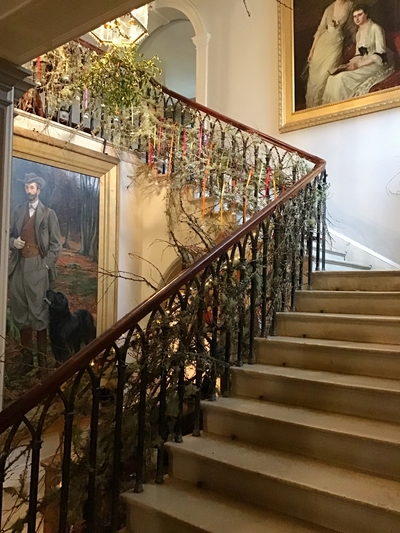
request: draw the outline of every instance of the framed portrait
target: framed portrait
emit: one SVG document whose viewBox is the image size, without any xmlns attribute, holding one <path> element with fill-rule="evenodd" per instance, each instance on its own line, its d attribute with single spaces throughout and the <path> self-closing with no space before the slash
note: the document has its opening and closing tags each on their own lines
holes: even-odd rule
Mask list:
<svg viewBox="0 0 400 533">
<path fill-rule="evenodd" d="M 287 0 L 279 3 L 279 72 L 280 94 L 280 131 L 285 132 L 392 108 L 400 105 L 400 0 L 368 0 L 362 3 L 332 0 Z M 366 58 L 372 58 L 370 64 L 366 65 Z M 362 4 L 365 9 L 355 11 Z M 357 14 L 362 17 L 356 21 Z"/>
<path fill-rule="evenodd" d="M 44 207 L 54 212 L 60 229 L 61 251 L 55 266 L 56 277 L 49 276 L 51 288 L 65 294 L 69 301 L 70 311 L 85 309 L 92 315 L 98 335 L 112 325 L 117 318 L 118 248 L 118 214 L 119 162 L 117 158 L 27 129 L 14 127 L 12 179 L 6 192 L 11 212 L 28 203 L 25 181 L 27 176 L 35 175 L 42 179 L 40 200 Z M 6 319 L 0 326 L 1 353 L 5 355 L 6 369 L 10 358 L 18 352 L 17 348 L 13 351 L 12 346 L 20 346 L 20 332 L 13 318 L 7 296 L 12 288 L 7 286 L 7 270 L 0 272 L 1 281 L 0 288 L 2 301 L 7 302 Z M 0 387 L 2 399 L 8 398 L 0 372 Z M 45 219 L 44 226 L 50 225 L 50 219 Z M 50 347 L 47 352 L 51 359 Z"/>
</svg>

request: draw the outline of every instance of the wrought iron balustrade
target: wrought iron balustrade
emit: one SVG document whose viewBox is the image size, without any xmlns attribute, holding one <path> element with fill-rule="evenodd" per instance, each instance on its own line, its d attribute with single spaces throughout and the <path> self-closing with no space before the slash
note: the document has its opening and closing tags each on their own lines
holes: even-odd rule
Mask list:
<svg viewBox="0 0 400 533">
<path fill-rule="evenodd" d="M 199 437 L 201 426 L 201 400 L 215 400 L 218 395 L 230 395 L 230 365 L 252 364 L 254 337 L 274 335 L 277 311 L 294 309 L 295 289 L 312 283 L 311 246 L 317 240 L 316 268 L 323 266 L 324 254 L 317 243 L 324 242 L 326 177 L 324 161 L 295 149 L 164 89 L 161 99 L 164 119 L 171 133 L 169 148 L 155 150 L 157 135 L 138 139 L 136 149 L 163 173 L 181 172 L 189 184 L 194 182 L 200 195 L 218 195 L 234 182 L 245 194 L 239 209 L 244 223 L 187 268 L 170 283 L 129 313 L 77 354 L 0 413 L 0 495 L 2 506 L 2 532 L 26 523 L 28 533 L 38 531 L 43 522 L 55 532 L 83 531 L 93 533 L 116 533 L 124 524 L 124 514 L 119 501 L 121 490 L 142 491 L 144 482 L 152 479 L 162 484 L 165 465 L 163 443 L 169 439 L 182 440 L 188 415 L 192 417 L 191 432 Z M 41 448 L 47 432 L 60 427 L 60 446 L 46 463 L 41 462 Z M 22 475 L 14 491 L 5 491 L 15 467 Z M 211 164 L 209 160 L 210 146 L 213 154 L 223 154 Z M 196 161 L 196 174 L 190 175 L 190 161 Z M 9 512 L 4 508 L 10 500 L 14 508 Z M 198 176 L 199 158 L 205 165 Z M 278 184 L 278 172 L 285 174 Z M 219 168 L 219 162 L 226 162 L 225 168 Z"/>
<path fill-rule="evenodd" d="M 46 87 L 40 87 L 34 100 L 40 95 L 44 103 L 42 112 L 47 118 L 102 138 L 108 143 L 115 143 L 124 149 L 134 150 L 147 165 L 177 187 L 192 186 L 200 198 L 214 197 L 220 210 L 230 210 L 237 213 L 237 219 L 243 222 L 278 196 L 281 191 L 289 187 L 312 169 L 319 159 L 309 154 L 304 154 L 259 132 L 192 101 L 155 83 L 148 94 L 146 110 L 121 109 L 114 117 L 103 117 L 100 103 L 94 114 L 90 115 L 84 103 L 84 97 L 66 108 L 56 109 L 45 102 L 53 102 L 56 96 L 46 93 Z M 37 108 L 31 104 L 29 109 L 33 114 Z M 121 129 L 121 123 L 127 125 Z"/>
</svg>

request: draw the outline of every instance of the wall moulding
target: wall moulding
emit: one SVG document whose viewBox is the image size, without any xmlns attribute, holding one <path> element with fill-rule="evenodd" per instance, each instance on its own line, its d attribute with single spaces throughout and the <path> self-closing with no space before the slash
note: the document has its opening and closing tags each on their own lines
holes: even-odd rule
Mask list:
<svg viewBox="0 0 400 533">
<path fill-rule="evenodd" d="M 196 47 L 196 101 L 207 106 L 208 90 L 208 48 L 210 35 L 207 31 L 204 23 L 196 7 L 189 0 L 156 0 L 154 3 L 154 9 L 171 8 L 179 10 L 188 18 L 192 25 L 195 32 L 195 36 L 192 40 Z"/>
</svg>

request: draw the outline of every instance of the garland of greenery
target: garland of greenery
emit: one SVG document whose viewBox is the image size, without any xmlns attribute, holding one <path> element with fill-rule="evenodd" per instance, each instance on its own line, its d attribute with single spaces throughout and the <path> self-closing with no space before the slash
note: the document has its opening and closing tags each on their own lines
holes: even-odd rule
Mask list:
<svg viewBox="0 0 400 533">
<path fill-rule="evenodd" d="M 33 63 L 37 86 L 36 93 L 53 113 L 80 102 L 82 114 L 96 117 L 98 130 L 124 150 L 134 149 L 139 157 L 132 183 L 139 183 L 146 193 L 165 190 L 170 239 L 185 267 L 236 226 L 246 220 L 310 170 L 310 164 L 297 155 L 280 151 L 264 142 L 259 136 L 240 132 L 228 125 L 206 127 L 212 120 L 186 106 L 179 108 L 185 118 L 182 124 L 170 119 L 159 88 L 151 81 L 157 69 L 153 61 L 142 62 L 134 46 L 113 47 L 106 55 L 90 52 L 77 43 L 70 43 Z M 216 377 L 222 377 L 227 365 L 235 362 L 234 341 L 243 327 L 242 348 L 246 361 L 250 340 L 249 312 L 252 286 L 256 289 L 256 331 L 260 331 L 260 306 L 266 298 L 269 329 L 272 323 L 273 310 L 289 300 L 292 275 L 298 275 L 297 266 L 302 253 L 299 232 L 315 228 L 318 203 L 325 200 L 326 188 L 313 186 L 277 210 L 263 230 L 268 241 L 267 255 L 275 259 L 276 269 L 270 260 L 267 266 L 268 282 L 262 295 L 263 262 L 260 252 L 255 264 L 251 264 L 255 237 L 248 235 L 229 252 L 153 313 L 144 332 L 138 325 L 129 340 L 122 339 L 117 346 L 129 356 L 126 372 L 122 434 L 123 445 L 121 462 L 123 466 L 122 491 L 132 487 L 138 432 L 138 408 L 140 396 L 140 376 L 145 370 L 147 383 L 146 400 L 145 456 L 148 474 L 154 469 L 153 454 L 172 435 L 179 408 L 176 392 L 181 366 L 185 368 L 185 398 L 189 403 L 201 385 L 191 375 L 196 367 L 212 383 Z M 84 423 L 91 400 L 93 378 L 85 372 L 76 388 L 76 377 L 63 387 L 62 404 L 66 416 L 75 413 L 70 491 L 74 497 L 69 509 L 69 524 L 77 526 L 84 518 L 85 499 L 90 452 Z M 95 361 L 94 372 L 108 394 L 101 403 L 97 459 L 97 491 L 103 505 L 99 522 L 106 524 L 109 520 L 109 483 L 112 467 L 113 435 L 110 431 L 115 419 L 114 389 L 117 373 L 114 350 L 110 350 L 105 358 L 101 356 Z M 21 532 L 27 521 L 27 514 L 22 512 L 28 500 L 27 489 L 29 454 L 18 487 L 9 490 L 16 502 L 3 531 Z M 166 425 L 160 436 L 158 428 L 159 402 L 162 374 L 167 380 Z M 50 491 L 40 500 L 39 511 L 44 514 L 52 506 L 58 507 L 60 490 L 56 481 Z M 13 450 L 23 445 L 16 457 L 21 457 L 31 448 L 26 444 L 27 432 L 18 432 L 12 444 Z M 60 414 L 60 399 L 54 401 L 44 425 L 49 427 Z M 55 481 L 59 480 L 58 454 L 54 459 Z M 40 416 L 40 411 L 29 415 L 34 428 Z M 231 360 L 225 361 L 226 347 L 232 348 Z M 261 251 L 261 240 L 256 239 L 256 250 Z M 36 98 L 31 95 L 31 105 L 35 106 Z M 7 437 L 3 435 L 1 441 L 3 448 Z M 23 513 L 17 520 L 15 512 Z"/>
</svg>

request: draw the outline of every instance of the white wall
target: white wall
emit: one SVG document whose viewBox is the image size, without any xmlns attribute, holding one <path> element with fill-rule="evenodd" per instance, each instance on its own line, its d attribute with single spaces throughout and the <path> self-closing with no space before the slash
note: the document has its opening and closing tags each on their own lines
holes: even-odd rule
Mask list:
<svg viewBox="0 0 400 533">
<path fill-rule="evenodd" d="M 400 110 L 396 109 L 380 112 L 280 135 L 278 129 L 278 41 L 277 0 L 246 0 L 252 17 L 247 16 L 242 0 L 192 0 L 204 22 L 206 29 L 211 35 L 209 47 L 208 102 L 209 107 L 327 160 L 330 185 L 329 216 L 336 230 L 393 261 L 400 263 L 399 213 L 400 209 L 400 197 L 387 194 L 387 184 L 400 170 L 400 155 L 399 130 Z M 399 178 L 392 185 L 392 190 L 400 189 Z"/>
<path fill-rule="evenodd" d="M 195 34 L 191 23 L 187 20 L 175 20 L 165 26 L 160 27 L 145 40 L 139 49 L 146 59 L 150 59 L 156 55 L 160 58 L 162 73 L 160 81 L 171 90 L 178 91 L 183 95 L 189 98 L 194 98 L 196 95 L 196 53 L 195 46 L 192 40 Z"/>
</svg>

